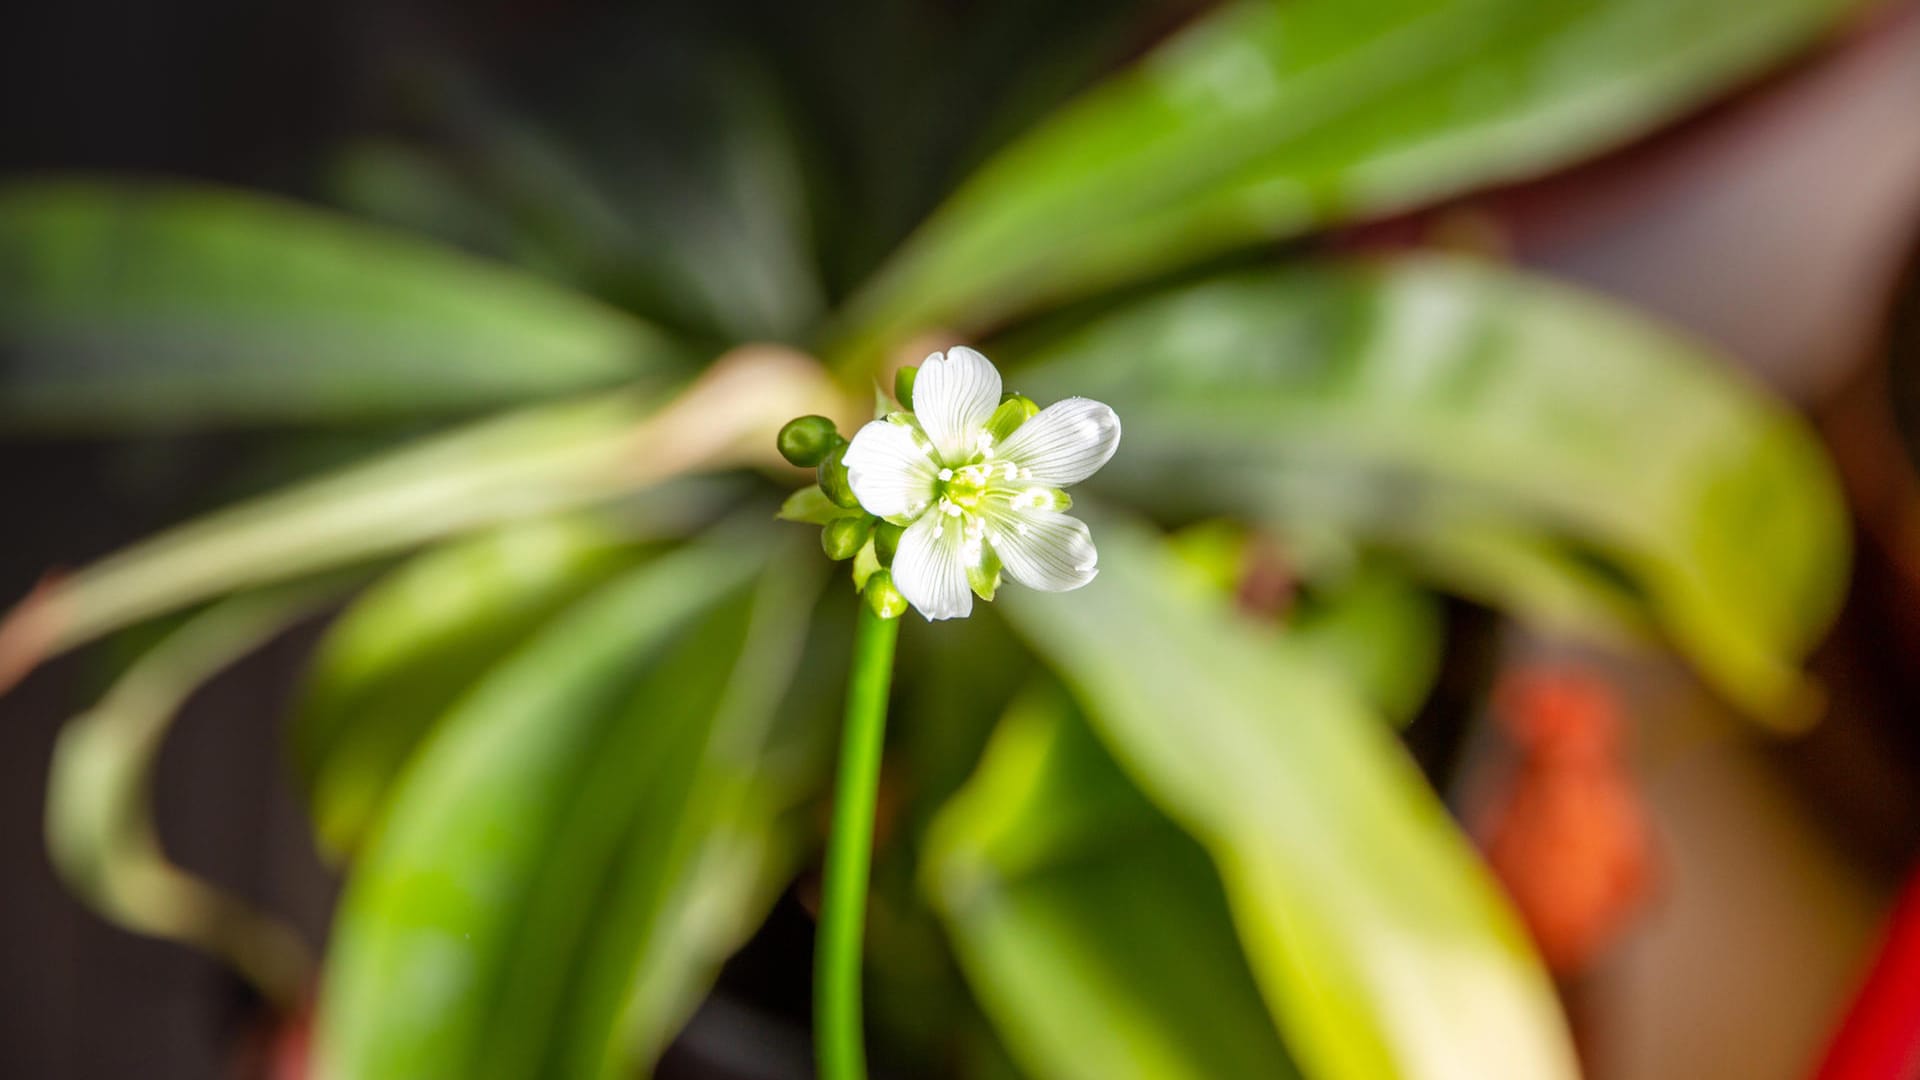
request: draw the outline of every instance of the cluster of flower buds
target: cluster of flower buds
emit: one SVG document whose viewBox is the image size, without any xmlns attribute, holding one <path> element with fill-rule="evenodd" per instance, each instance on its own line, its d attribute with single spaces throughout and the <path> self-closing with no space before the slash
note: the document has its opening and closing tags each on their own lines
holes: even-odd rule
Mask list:
<svg viewBox="0 0 1920 1080">
<path fill-rule="evenodd" d="M 844 459 L 849 443 L 830 418 L 811 414 L 789 421 L 778 434 L 778 452 L 793 466 L 816 470 L 816 485 L 796 492 L 782 509 L 780 517 L 822 524 L 821 544 L 828 557 L 836 561 L 852 560 L 855 585 L 872 611 L 881 618 L 897 618 L 907 610 L 907 602 L 893 583 L 890 568 L 904 529 L 865 511 L 853 491 Z M 911 390 L 918 368 L 910 366 L 897 370 L 893 393 L 903 409 L 911 409 Z"/>
</svg>

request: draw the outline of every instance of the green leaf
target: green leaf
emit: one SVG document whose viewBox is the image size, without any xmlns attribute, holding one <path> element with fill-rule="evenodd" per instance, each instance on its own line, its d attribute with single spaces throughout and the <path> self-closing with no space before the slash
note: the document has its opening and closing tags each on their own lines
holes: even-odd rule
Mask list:
<svg viewBox="0 0 1920 1080">
<path fill-rule="evenodd" d="M 927 841 L 922 880 L 946 919 L 970 983 L 1004 1039 L 1031 1075 L 1046 1078 L 1173 1080 L 1290 1075 L 1292 1067 L 1242 955 L 1220 884 L 1203 851 L 1148 804 L 1112 763 L 1057 691 L 1027 694 L 1001 722 L 974 777 L 937 818 Z"/>
<path fill-rule="evenodd" d="M 314 827 L 323 850 L 340 859 L 358 848 L 411 754 L 460 695 L 483 673 L 563 608 L 640 557 L 631 537 L 605 519 L 573 515 L 515 525 L 425 552 L 382 579 L 334 623 L 317 651 L 291 732 L 295 761 L 306 783 Z"/>
<path fill-rule="evenodd" d="M 336 581 L 232 597 L 195 615 L 134 661 L 93 708 L 73 719 L 62 731 L 54 749 L 47 784 L 46 829 L 50 861 L 70 889 L 103 917 L 128 930 L 196 946 L 224 959 L 267 997 L 291 1009 L 305 993 L 314 963 L 297 931 L 244 900 L 182 869 L 166 857 L 150 803 L 152 773 L 173 719 L 189 697 L 209 679 L 317 609 L 342 585 Z"/>
<path fill-rule="evenodd" d="M 772 559 L 767 544 L 721 537 L 654 561 L 575 605 L 494 670 L 442 722 L 407 773 L 350 884 L 337 923 L 319 1024 L 319 1058 L 330 1075 L 419 1077 L 620 1076 L 678 1024 L 719 961 L 752 926 L 767 883 L 791 866 L 790 840 L 779 832 L 773 786 L 760 783 L 763 738 L 800 653 L 817 578 L 814 554 Z"/>
<path fill-rule="evenodd" d="M 49 598 L 31 597 L 9 616 L 21 649 L 51 655 L 131 624 L 233 591 L 388 555 L 466 530 L 612 498 L 626 485 L 620 466 L 645 415 L 645 402 L 624 393 L 588 402 L 551 406 L 478 423 L 267 494 L 155 535 L 55 583 Z M 15 657 L 0 657 L 0 668 L 12 667 Z"/>
<path fill-rule="evenodd" d="M 1384 526 L 1374 537 L 1407 553 L 1418 574 L 1486 606 L 1502 609 L 1544 633 L 1588 640 L 1600 644 L 1644 646 L 1660 637 L 1641 591 L 1576 539 L 1544 533 L 1527 521 L 1504 520 L 1482 512 L 1458 514 L 1445 510 L 1443 498 L 1435 498 L 1420 512 L 1411 514 L 1396 527 Z"/>
<path fill-rule="evenodd" d="M 0 337 L 8 361 L 0 369 L 0 427 L 20 432 L 355 420 L 477 409 L 617 383 L 645 381 L 657 386 L 686 372 L 690 361 L 654 330 L 630 316 L 509 269 L 295 204 L 237 192 L 177 185 L 52 180 L 0 188 Z"/>
<path fill-rule="evenodd" d="M 1230 612 L 1219 598 L 1183 574 L 1158 537 L 1123 519 L 1099 515 L 1092 524 L 1102 554 L 1100 579 L 1069 595 L 1010 592 L 998 607 L 1068 683 L 1109 751 L 1148 796 L 1206 849 L 1217 869 L 1255 977 L 1303 1071 L 1319 1077 L 1478 1076 L 1572 1077 L 1577 1070 L 1550 984 L 1498 890 L 1386 725 L 1316 663 L 1286 651 L 1282 640 Z"/>
<path fill-rule="evenodd" d="M 830 501 L 817 484 L 811 484 L 793 492 L 783 503 L 776 516 L 782 521 L 822 525 L 838 518 L 860 516 L 865 512 L 858 508 L 846 508 Z"/>
<path fill-rule="evenodd" d="M 1298 535 L 1266 541 L 1245 525 L 1217 518 L 1188 526 L 1168 539 L 1183 571 L 1220 597 L 1240 604 L 1248 584 L 1285 589 L 1279 596 L 1288 647 L 1341 673 L 1364 698 L 1398 727 L 1410 722 L 1429 694 L 1440 667 L 1444 626 L 1437 598 L 1384 558 L 1357 563 L 1351 544 L 1330 535 Z"/>
<path fill-rule="evenodd" d="M 1309 590 L 1287 617 L 1285 641 L 1304 659 L 1343 673 L 1354 691 L 1370 706 L 1398 727 L 1410 722 L 1429 694 L 1440 669 L 1444 623 L 1436 598 L 1401 573 L 1383 566 L 1365 566 L 1338 581 L 1323 583 Z"/>
<path fill-rule="evenodd" d="M 796 408 L 832 407 L 819 366 L 788 350 L 739 350 L 715 364 L 665 404 L 641 392 L 618 392 L 528 409 L 474 424 L 177 526 L 44 586 L 13 609 L 0 626 L 0 690 L 43 659 L 120 628 L 221 594 L 385 557 L 464 532 L 586 506 L 623 503 L 641 527 L 669 533 L 706 517 L 717 489 L 713 483 L 666 483 L 688 474 L 776 461 L 774 435 Z"/>
<path fill-rule="evenodd" d="M 1148 300 L 1031 348 L 1022 384 L 1108 401 L 1126 421 L 1126 442 L 1100 480 L 1164 511 L 1191 508 L 1277 516 L 1410 549 L 1422 564 L 1497 598 L 1528 589 L 1544 608 L 1607 618 L 1629 602 L 1669 636 L 1720 691 L 1761 717 L 1787 724 L 1808 714 L 1797 662 L 1832 618 L 1846 577 L 1847 528 L 1833 472 L 1804 423 L 1691 344 L 1621 309 L 1569 289 L 1462 259 L 1420 256 L 1381 263 L 1225 278 Z M 1528 579 L 1496 580 L 1509 560 Z"/>
<path fill-rule="evenodd" d="M 1317 226 L 1377 216 L 1493 183 L 1531 177 L 1628 140 L 1776 61 L 1832 24 L 1854 0 L 1382 0 L 1359 5 L 1337 0 L 1233 3 L 1190 28 L 1002 151 L 967 182 L 852 303 L 849 355 L 857 361 L 925 328 L 975 329 L 1042 304 L 1145 278 L 1244 245 L 1295 235 Z"/>
</svg>

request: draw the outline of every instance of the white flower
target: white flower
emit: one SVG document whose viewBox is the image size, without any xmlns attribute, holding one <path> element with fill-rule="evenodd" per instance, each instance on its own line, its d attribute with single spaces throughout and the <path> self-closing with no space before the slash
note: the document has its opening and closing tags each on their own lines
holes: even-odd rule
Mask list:
<svg viewBox="0 0 1920 1080">
<path fill-rule="evenodd" d="M 1122 432 L 1117 415 L 1104 403 L 1073 397 L 1048 406 L 997 441 L 988 426 L 1001 402 L 1002 380 L 992 363 L 974 349 L 959 347 L 931 355 L 918 371 L 912 392 L 914 410 L 867 423 L 852 439 L 844 458 L 852 491 L 867 512 L 905 528 L 891 566 L 892 579 L 902 596 L 929 620 L 965 617 L 971 612 L 974 593 L 991 600 L 1003 569 L 1017 582 L 1044 591 L 1067 591 L 1088 583 L 1096 574 L 1096 552 L 1086 524 L 1062 512 L 1072 503 L 1060 489 L 1090 477 L 1114 455 Z"/>
</svg>

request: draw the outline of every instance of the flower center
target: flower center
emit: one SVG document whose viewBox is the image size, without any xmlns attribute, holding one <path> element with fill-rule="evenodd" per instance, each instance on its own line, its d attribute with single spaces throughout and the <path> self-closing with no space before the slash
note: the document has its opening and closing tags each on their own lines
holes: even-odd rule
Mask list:
<svg viewBox="0 0 1920 1080">
<path fill-rule="evenodd" d="M 936 501 L 942 511 L 951 516 L 976 513 L 990 493 L 997 488 L 1003 488 L 1018 479 L 1018 468 L 1010 461 L 981 461 L 955 468 L 944 468 L 939 471 L 936 486 Z"/>
</svg>

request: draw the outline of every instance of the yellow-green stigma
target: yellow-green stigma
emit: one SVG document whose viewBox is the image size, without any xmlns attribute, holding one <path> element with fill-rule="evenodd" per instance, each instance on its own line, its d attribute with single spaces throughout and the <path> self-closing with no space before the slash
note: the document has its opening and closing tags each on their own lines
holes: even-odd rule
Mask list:
<svg viewBox="0 0 1920 1080">
<path fill-rule="evenodd" d="M 942 468 L 937 475 L 935 490 L 936 511 L 948 517 L 975 517 L 982 513 L 989 498 L 999 498 L 1011 509 L 1033 509 L 1064 510 L 1071 506 L 1071 499 L 1063 491 L 1043 486 L 1019 486 L 1026 477 L 1012 461 L 996 461 L 989 458 L 955 468 Z"/>
<path fill-rule="evenodd" d="M 1018 478 L 1018 469 L 1010 462 L 981 461 L 955 468 L 944 468 L 939 471 L 936 486 L 936 500 L 945 513 L 952 514 L 977 512 L 988 495 L 997 488 L 1005 488 Z"/>
</svg>

